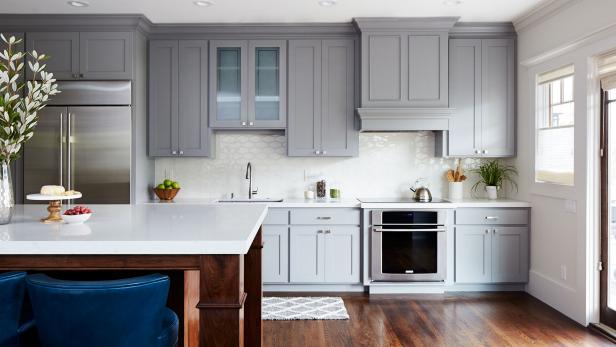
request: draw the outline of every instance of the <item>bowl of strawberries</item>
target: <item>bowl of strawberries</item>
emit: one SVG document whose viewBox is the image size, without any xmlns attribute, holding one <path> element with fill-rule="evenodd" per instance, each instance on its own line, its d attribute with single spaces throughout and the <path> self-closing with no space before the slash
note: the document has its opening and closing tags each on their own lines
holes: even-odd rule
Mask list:
<svg viewBox="0 0 616 347">
<path fill-rule="evenodd" d="M 71 224 L 81 224 L 88 220 L 92 216 L 92 212 L 89 208 L 79 205 L 67 210 L 63 213 L 62 218 L 66 223 Z"/>
</svg>

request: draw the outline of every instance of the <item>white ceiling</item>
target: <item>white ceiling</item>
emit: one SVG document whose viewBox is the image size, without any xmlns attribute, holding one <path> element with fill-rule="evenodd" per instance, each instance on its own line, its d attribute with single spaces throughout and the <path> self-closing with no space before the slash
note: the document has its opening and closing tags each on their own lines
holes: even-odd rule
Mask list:
<svg viewBox="0 0 616 347">
<path fill-rule="evenodd" d="M 208 7 L 199 7 L 194 5 L 192 0 L 87 0 L 91 6 L 84 8 L 69 7 L 66 0 L 0 0 L 0 13 L 36 13 L 40 14 L 53 13 L 120 13 L 145 14 L 153 23 L 262 22 L 348 22 L 354 17 L 418 17 L 441 16 L 460 16 L 462 21 L 510 21 L 547 0 L 463 0 L 458 6 L 446 6 L 443 0 L 339 0 L 336 5 L 329 7 L 320 6 L 317 0 L 213 0 L 215 5 Z"/>
</svg>

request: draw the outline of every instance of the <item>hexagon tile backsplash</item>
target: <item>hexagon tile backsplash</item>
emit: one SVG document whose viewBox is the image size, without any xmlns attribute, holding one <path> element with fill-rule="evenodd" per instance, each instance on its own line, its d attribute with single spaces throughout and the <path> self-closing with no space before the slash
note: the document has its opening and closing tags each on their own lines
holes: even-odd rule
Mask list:
<svg viewBox="0 0 616 347">
<path fill-rule="evenodd" d="M 343 199 L 357 197 L 410 197 L 409 187 L 421 176 L 426 179 L 434 197 L 445 197 L 447 192 L 446 170 L 454 167 L 455 159 L 434 157 L 434 134 L 430 132 L 414 132 L 410 133 L 360 133 L 359 156 L 352 158 L 286 157 L 286 136 L 278 134 L 216 133 L 216 158 L 158 158 L 155 162 L 155 176 L 157 182 L 168 176 L 182 184 L 182 198 L 215 198 L 228 197 L 231 192 L 237 197 L 247 196 L 248 182 L 244 176 L 247 163 L 251 161 L 253 170 L 253 187 L 258 188 L 260 197 L 275 197 L 296 198 L 303 197 L 303 191 L 309 188 L 313 190 L 316 180 L 321 177 L 341 187 Z M 465 194 L 470 195 L 470 188 L 475 181 L 472 177 L 465 185 Z M 476 166 L 477 160 L 465 158 L 464 167 Z"/>
</svg>

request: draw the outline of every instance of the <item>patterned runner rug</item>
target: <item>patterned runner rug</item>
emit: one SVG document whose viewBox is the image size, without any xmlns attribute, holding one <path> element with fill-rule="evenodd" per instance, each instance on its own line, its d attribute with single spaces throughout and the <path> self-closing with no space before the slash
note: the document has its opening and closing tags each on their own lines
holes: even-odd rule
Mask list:
<svg viewBox="0 0 616 347">
<path fill-rule="evenodd" d="M 338 297 L 263 297 L 262 320 L 343 320 L 350 319 L 343 302 L 342 298 Z"/>
</svg>

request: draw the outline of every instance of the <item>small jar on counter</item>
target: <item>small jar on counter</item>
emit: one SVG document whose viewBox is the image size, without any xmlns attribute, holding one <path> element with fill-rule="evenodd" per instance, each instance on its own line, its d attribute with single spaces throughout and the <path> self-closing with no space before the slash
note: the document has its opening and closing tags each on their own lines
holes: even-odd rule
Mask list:
<svg viewBox="0 0 616 347">
<path fill-rule="evenodd" d="M 327 191 L 326 182 L 324 179 L 319 181 L 316 184 L 316 192 L 317 198 L 321 199 L 325 199 L 327 196 Z"/>
<path fill-rule="evenodd" d="M 341 199 L 341 189 L 340 185 L 335 182 L 334 182 L 330 184 L 329 193 L 329 198 L 332 200 L 336 201 L 340 201 Z"/>
</svg>

